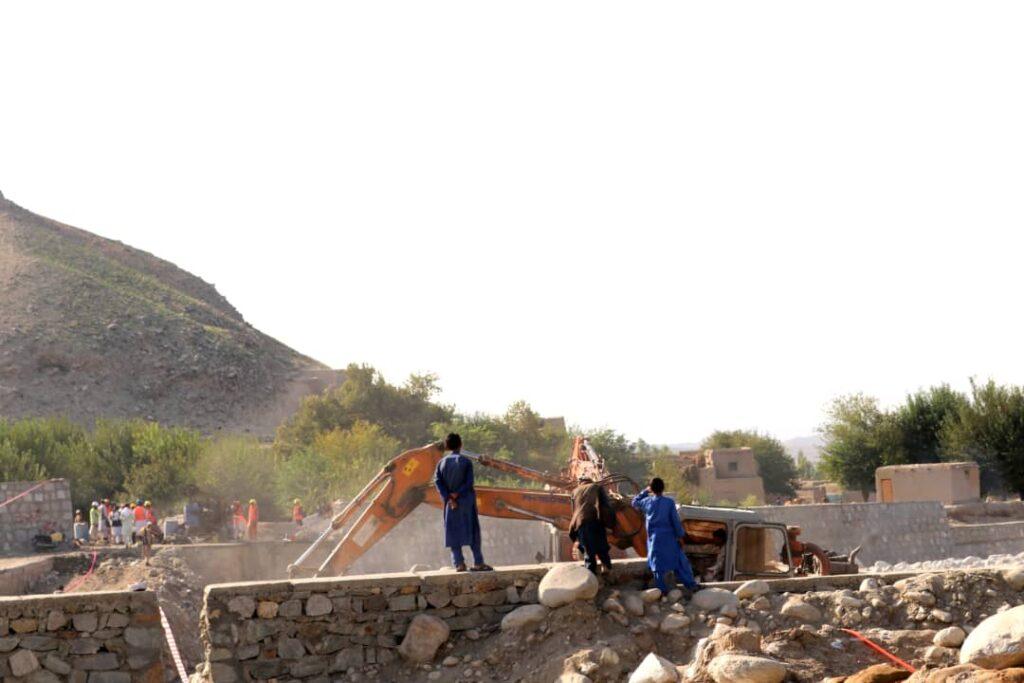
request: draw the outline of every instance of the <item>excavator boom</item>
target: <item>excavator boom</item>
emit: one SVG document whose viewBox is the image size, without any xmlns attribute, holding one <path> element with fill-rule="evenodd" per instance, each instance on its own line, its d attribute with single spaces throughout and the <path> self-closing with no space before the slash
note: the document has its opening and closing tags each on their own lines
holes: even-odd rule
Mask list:
<svg viewBox="0 0 1024 683">
<path fill-rule="evenodd" d="M 331 520 L 331 524 L 288 569 L 292 576 L 313 572 L 315 576 L 340 575 L 371 547 L 423 502 L 443 510 L 443 504 L 433 486 L 434 471 L 444 454 L 443 444 L 434 443 L 405 451 L 392 460 Z M 575 484 L 570 475 L 581 467 L 570 464 L 569 473 L 553 475 L 488 456 L 464 453 L 480 465 L 544 484 L 552 490 L 518 489 L 494 487 L 476 487 L 478 514 L 499 518 L 546 521 L 562 531 L 568 531 L 572 510 L 569 493 Z M 642 517 L 613 491 L 613 500 L 616 510 L 617 527 L 609 536 L 609 542 L 620 548 L 633 547 L 642 556 L 646 549 Z M 576 437 L 572 462 L 577 461 L 592 479 L 614 481 L 590 456 L 582 438 Z M 344 528 L 344 535 L 316 570 L 307 565 L 315 551 L 324 544 L 333 533 Z"/>
</svg>

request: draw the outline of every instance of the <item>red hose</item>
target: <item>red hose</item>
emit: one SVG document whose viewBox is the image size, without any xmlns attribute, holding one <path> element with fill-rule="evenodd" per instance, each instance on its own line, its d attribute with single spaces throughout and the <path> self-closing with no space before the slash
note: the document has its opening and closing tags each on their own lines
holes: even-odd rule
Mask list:
<svg viewBox="0 0 1024 683">
<path fill-rule="evenodd" d="M 87 572 L 73 581 L 67 586 L 65 588 L 63 592 L 66 593 L 72 592 L 82 585 L 87 578 L 93 573 L 98 555 L 97 551 L 93 551 L 91 564 Z"/>
<path fill-rule="evenodd" d="M 916 669 L 908 663 L 887 651 L 858 632 L 854 630 L 845 628 L 840 630 L 852 636 L 877 653 L 888 659 L 904 669 L 912 673 L 916 672 Z"/>
</svg>

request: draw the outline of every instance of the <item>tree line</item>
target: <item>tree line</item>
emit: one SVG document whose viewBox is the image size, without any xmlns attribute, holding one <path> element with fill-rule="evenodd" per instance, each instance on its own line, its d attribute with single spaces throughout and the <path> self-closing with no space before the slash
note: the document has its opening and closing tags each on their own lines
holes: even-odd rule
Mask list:
<svg viewBox="0 0 1024 683">
<path fill-rule="evenodd" d="M 0 479 L 29 480 L 63 476 L 71 481 L 75 506 L 84 508 L 92 500 L 108 497 L 143 498 L 165 507 L 193 498 L 222 502 L 258 498 L 266 513 L 286 512 L 297 496 L 309 510 L 327 501 L 354 496 L 386 462 L 405 449 L 442 439 L 449 431 L 460 432 L 468 449 L 545 471 L 557 472 L 565 467 L 574 436 L 582 430 L 546 422 L 526 401 L 514 401 L 503 414 L 460 413 L 436 400 L 439 389 L 435 375 L 412 375 L 402 384 L 391 384 L 373 366 L 349 365 L 342 385 L 303 399 L 296 413 L 278 427 L 273 443 L 261 443 L 252 437 L 232 436 L 205 437 L 196 431 L 139 420 L 100 420 L 89 429 L 60 418 L 39 418 L 0 423 Z M 609 470 L 641 482 L 654 474 L 663 474 L 671 485 L 679 468 L 669 448 L 631 439 L 610 427 L 585 431 L 593 447 L 605 457 Z M 797 473 L 796 465 L 776 438 L 754 431 L 716 431 L 702 442 L 702 448 L 750 446 L 753 450 L 770 495 L 792 496 Z M 520 487 L 534 484 L 482 468 L 477 474 L 479 483 Z M 690 490 L 680 481 L 676 493 L 688 499 L 700 499 L 700 492 Z"/>
<path fill-rule="evenodd" d="M 888 410 L 881 408 L 877 399 L 859 393 L 836 398 L 827 410 L 827 420 L 820 431 L 825 443 L 820 465 L 824 474 L 849 489 L 861 491 L 865 499 L 875 487 L 875 469 L 881 466 L 956 461 L 978 462 L 983 492 L 1024 494 L 1024 387 L 1000 384 L 990 381 L 980 384 L 971 379 L 969 392 L 959 392 L 944 384 L 924 389 L 907 396 L 904 403 Z"/>
</svg>

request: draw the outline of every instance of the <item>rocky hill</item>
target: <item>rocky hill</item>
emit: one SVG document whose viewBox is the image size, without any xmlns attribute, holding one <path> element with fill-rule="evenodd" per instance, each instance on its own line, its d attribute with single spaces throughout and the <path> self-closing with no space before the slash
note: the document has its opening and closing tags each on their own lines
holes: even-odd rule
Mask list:
<svg viewBox="0 0 1024 683">
<path fill-rule="evenodd" d="M 144 417 L 168 424 L 193 426 L 206 432 L 225 430 L 271 435 L 276 425 L 296 408 L 301 397 L 339 382 L 339 374 L 258 331 L 211 285 L 172 264 L 140 250 L 31 213 L 0 197 L 0 419 L 58 414 L 86 424 L 99 417 Z"/>
</svg>

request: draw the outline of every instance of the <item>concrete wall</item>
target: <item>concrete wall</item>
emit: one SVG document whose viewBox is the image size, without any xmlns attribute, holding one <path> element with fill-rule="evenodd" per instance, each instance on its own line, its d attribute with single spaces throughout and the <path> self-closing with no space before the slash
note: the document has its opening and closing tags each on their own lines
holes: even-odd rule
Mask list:
<svg viewBox="0 0 1024 683">
<path fill-rule="evenodd" d="M 147 592 L 105 592 L 62 595 L 0 598 L 0 674 L 5 680 L 48 681 L 73 681 L 77 683 L 164 683 L 163 634 L 155 595 Z"/>
<path fill-rule="evenodd" d="M 249 543 L 229 543 L 180 546 L 177 551 L 193 569 L 209 583 L 287 579 L 287 567 L 305 551 L 311 541 L 295 542 L 266 540 Z M 346 573 L 350 575 L 371 574 L 409 570 L 413 565 L 425 565 L 431 569 L 449 568 L 451 562 L 449 552 L 444 546 L 441 511 L 422 505 L 367 551 Z M 518 565 L 551 561 L 553 544 L 557 540 L 546 523 L 481 517 L 482 548 L 487 562 L 493 566 Z M 310 566 L 319 566 L 341 534 L 334 536 L 321 553 L 310 560 Z"/>
<path fill-rule="evenodd" d="M 479 574 L 456 574 L 452 572 L 406 573 L 361 577 L 215 585 L 206 587 L 203 632 L 213 681 L 218 683 L 252 679 L 338 677 L 343 671 L 369 663 L 389 663 L 397 658 L 396 648 L 413 616 L 426 613 L 445 620 L 453 631 L 464 631 L 500 622 L 503 616 L 521 603 L 537 603 L 537 585 L 551 565 L 516 566 Z M 627 560 L 616 563 L 612 581 L 633 580 L 646 572 L 645 560 Z"/>
<path fill-rule="evenodd" d="M 0 560 L 0 596 L 7 595 L 23 595 L 29 593 L 34 584 L 48 574 L 53 569 L 53 559 L 49 555 L 29 558 L 20 558 L 12 560 Z"/>
<path fill-rule="evenodd" d="M 878 503 L 805 505 L 762 507 L 756 509 L 766 520 L 799 526 L 803 529 L 801 539 L 831 550 L 847 552 L 859 545 L 864 546 L 857 562 L 863 565 L 881 561 L 892 563 L 940 559 L 955 556 L 955 544 L 943 506 L 937 502 L 911 502 L 907 503 Z"/>
<path fill-rule="evenodd" d="M 0 553 L 8 554 L 32 551 L 32 538 L 37 534 L 62 532 L 69 540 L 72 536 L 73 513 L 68 482 L 61 478 L 44 484 L 38 489 L 0 509 Z M 2 482 L 0 486 L 0 502 L 5 501 L 35 486 L 38 482 Z"/>
<path fill-rule="evenodd" d="M 425 564 L 434 570 L 451 566 L 450 553 L 444 546 L 442 511 L 422 504 L 354 564 L 349 574 L 358 574 L 406 571 L 416 564 Z M 543 522 L 501 519 L 481 516 L 482 552 L 486 561 L 493 566 L 506 565 L 518 565 L 552 560 L 552 537 L 549 525 Z"/>
<path fill-rule="evenodd" d="M 734 477 L 724 479 L 716 478 L 711 468 L 704 468 L 699 470 L 698 487 L 702 492 L 707 492 L 710 496 L 713 505 L 723 501 L 736 504 L 742 502 L 750 496 L 754 497 L 758 503 L 762 503 L 766 500 L 761 476 L 740 478 Z"/>
<path fill-rule="evenodd" d="M 1024 521 L 957 526 L 951 526 L 950 531 L 955 547 L 955 557 L 961 557 L 973 556 L 984 557 L 993 554 L 1017 554 L 1024 551 Z"/>
<path fill-rule="evenodd" d="M 978 464 L 970 462 L 962 463 L 937 463 L 929 464 L 879 467 L 875 474 L 877 500 L 887 502 L 924 501 L 937 501 L 949 505 L 977 500 L 980 498 L 980 479 Z M 892 501 L 885 501 L 883 481 L 891 480 L 892 492 Z"/>
</svg>

